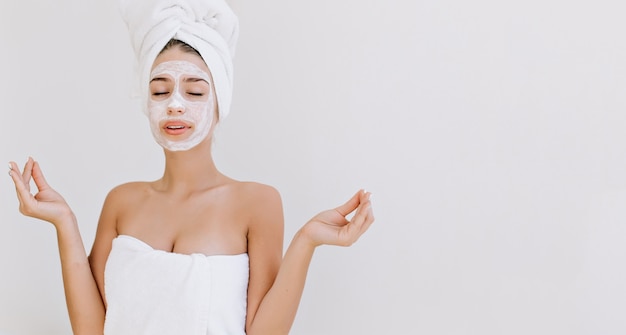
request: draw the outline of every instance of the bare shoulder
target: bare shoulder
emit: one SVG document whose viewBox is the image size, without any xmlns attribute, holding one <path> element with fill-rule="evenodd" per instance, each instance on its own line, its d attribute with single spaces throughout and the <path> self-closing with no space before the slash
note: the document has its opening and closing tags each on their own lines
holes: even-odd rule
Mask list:
<svg viewBox="0 0 626 335">
<path fill-rule="evenodd" d="M 146 192 L 150 187 L 150 182 L 128 182 L 115 187 L 109 192 L 109 196 L 117 197 L 122 196 L 129 195 L 135 195 L 139 192 Z"/>
<path fill-rule="evenodd" d="M 146 192 L 149 184 L 144 182 L 131 182 L 133 183 L 128 183 L 117 186 L 110 190 L 105 199 L 102 209 L 99 221 L 99 226 L 103 229 L 112 229 L 116 228 L 117 219 L 121 213 L 123 213 L 126 208 L 132 208 L 133 204 L 141 198 L 140 195 Z"/>
<path fill-rule="evenodd" d="M 255 182 L 236 182 L 231 184 L 232 194 L 235 198 L 230 201 L 235 201 L 240 212 L 245 213 L 251 228 L 258 225 L 264 226 L 271 225 L 275 225 L 280 229 L 283 224 L 283 213 L 282 200 L 279 191 L 275 188 L 268 185 Z"/>
<path fill-rule="evenodd" d="M 115 205 L 126 204 L 141 198 L 150 190 L 150 182 L 130 182 L 128 183 L 122 184 L 115 187 L 109 191 L 105 201 L 105 205 Z"/>
<path fill-rule="evenodd" d="M 234 186 L 238 196 L 243 197 L 247 199 L 259 201 L 263 200 L 272 201 L 280 201 L 280 195 L 277 189 L 269 185 L 264 184 L 255 182 L 235 182 Z"/>
<path fill-rule="evenodd" d="M 282 200 L 279 191 L 275 188 L 268 185 L 255 182 L 236 182 L 233 186 L 234 194 L 240 203 L 240 204 L 256 212 L 269 210 L 271 211 L 278 210 L 282 210 Z"/>
</svg>

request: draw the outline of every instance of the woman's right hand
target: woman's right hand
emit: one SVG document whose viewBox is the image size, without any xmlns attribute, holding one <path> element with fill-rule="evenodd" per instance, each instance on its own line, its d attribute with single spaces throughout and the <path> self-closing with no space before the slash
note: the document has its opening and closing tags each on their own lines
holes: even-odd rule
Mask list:
<svg viewBox="0 0 626 335">
<path fill-rule="evenodd" d="M 58 229 L 57 225 L 69 219 L 73 219 L 73 214 L 69 206 L 60 194 L 58 193 L 48 185 L 38 163 L 29 157 L 21 174 L 15 161 L 8 164 L 10 169 L 9 173 L 15 185 L 18 199 L 20 212 L 25 215 L 47 221 L 53 223 Z M 32 178 L 37 188 L 38 192 L 34 195 L 30 192 L 30 182 Z"/>
</svg>

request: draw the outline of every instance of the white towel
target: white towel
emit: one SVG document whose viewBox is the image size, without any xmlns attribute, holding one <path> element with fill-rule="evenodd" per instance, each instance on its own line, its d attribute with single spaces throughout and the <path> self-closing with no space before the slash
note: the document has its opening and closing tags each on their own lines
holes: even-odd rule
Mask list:
<svg viewBox="0 0 626 335">
<path fill-rule="evenodd" d="M 113 240 L 112 248 L 105 269 L 105 294 L 108 303 L 104 330 L 104 335 L 172 335 L 176 334 L 193 335 L 245 335 L 245 328 L 249 266 L 248 254 L 213 256 L 207 256 L 200 254 L 187 255 L 155 250 L 147 244 L 131 236 L 121 235 Z"/>
<path fill-rule="evenodd" d="M 200 53 L 211 72 L 216 92 L 220 121 L 226 117 L 230 109 L 233 85 L 233 67 L 232 58 L 234 54 L 239 31 L 238 18 L 224 0 L 120 0 L 122 16 L 127 25 L 130 35 L 131 43 L 135 52 L 138 64 L 140 90 L 144 105 L 144 112 L 147 112 L 148 89 L 150 70 L 156 57 L 170 39 L 178 39 L 190 45 Z"/>
</svg>

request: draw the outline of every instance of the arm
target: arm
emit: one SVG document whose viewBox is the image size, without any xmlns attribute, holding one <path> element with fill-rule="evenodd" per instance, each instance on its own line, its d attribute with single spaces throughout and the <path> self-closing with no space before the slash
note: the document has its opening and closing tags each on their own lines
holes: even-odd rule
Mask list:
<svg viewBox="0 0 626 335">
<path fill-rule="evenodd" d="M 369 227 L 374 219 L 369 198 L 370 194 L 364 191 L 360 191 L 342 206 L 320 213 L 305 224 L 295 236 L 286 253 L 275 280 L 273 284 L 262 300 L 252 320 L 248 320 L 247 335 L 267 334 L 288 334 L 294 320 L 304 287 L 307 273 L 315 248 L 323 244 L 348 246 L 355 242 Z M 355 214 L 351 221 L 347 221 L 345 217 L 356 209 Z"/>
<path fill-rule="evenodd" d="M 10 166 L 10 175 L 15 185 L 20 207 L 20 212 L 24 215 L 48 221 L 55 226 L 57 234 L 67 306 L 74 335 L 75 334 L 103 334 L 104 308 L 96 283 L 92 274 L 75 216 L 63 198 L 47 184 L 38 163 L 29 158 L 21 174 L 16 164 L 11 161 Z M 30 183 L 32 177 L 39 192 L 33 196 L 30 192 Z"/>
</svg>

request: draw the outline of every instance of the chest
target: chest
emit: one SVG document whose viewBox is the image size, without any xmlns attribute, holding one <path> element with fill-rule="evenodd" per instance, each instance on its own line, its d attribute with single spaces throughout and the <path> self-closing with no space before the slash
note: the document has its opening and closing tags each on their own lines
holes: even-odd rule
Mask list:
<svg viewBox="0 0 626 335">
<path fill-rule="evenodd" d="M 186 254 L 201 253 L 206 255 L 221 254 L 237 254 L 247 252 L 247 227 L 248 219 L 245 212 L 233 206 L 233 201 L 227 202 L 205 195 L 199 195 L 182 198 L 169 196 L 165 194 L 157 194 L 130 200 L 119 213 L 117 219 L 117 226 L 118 234 L 131 235 L 144 241 L 156 249 Z"/>
</svg>

